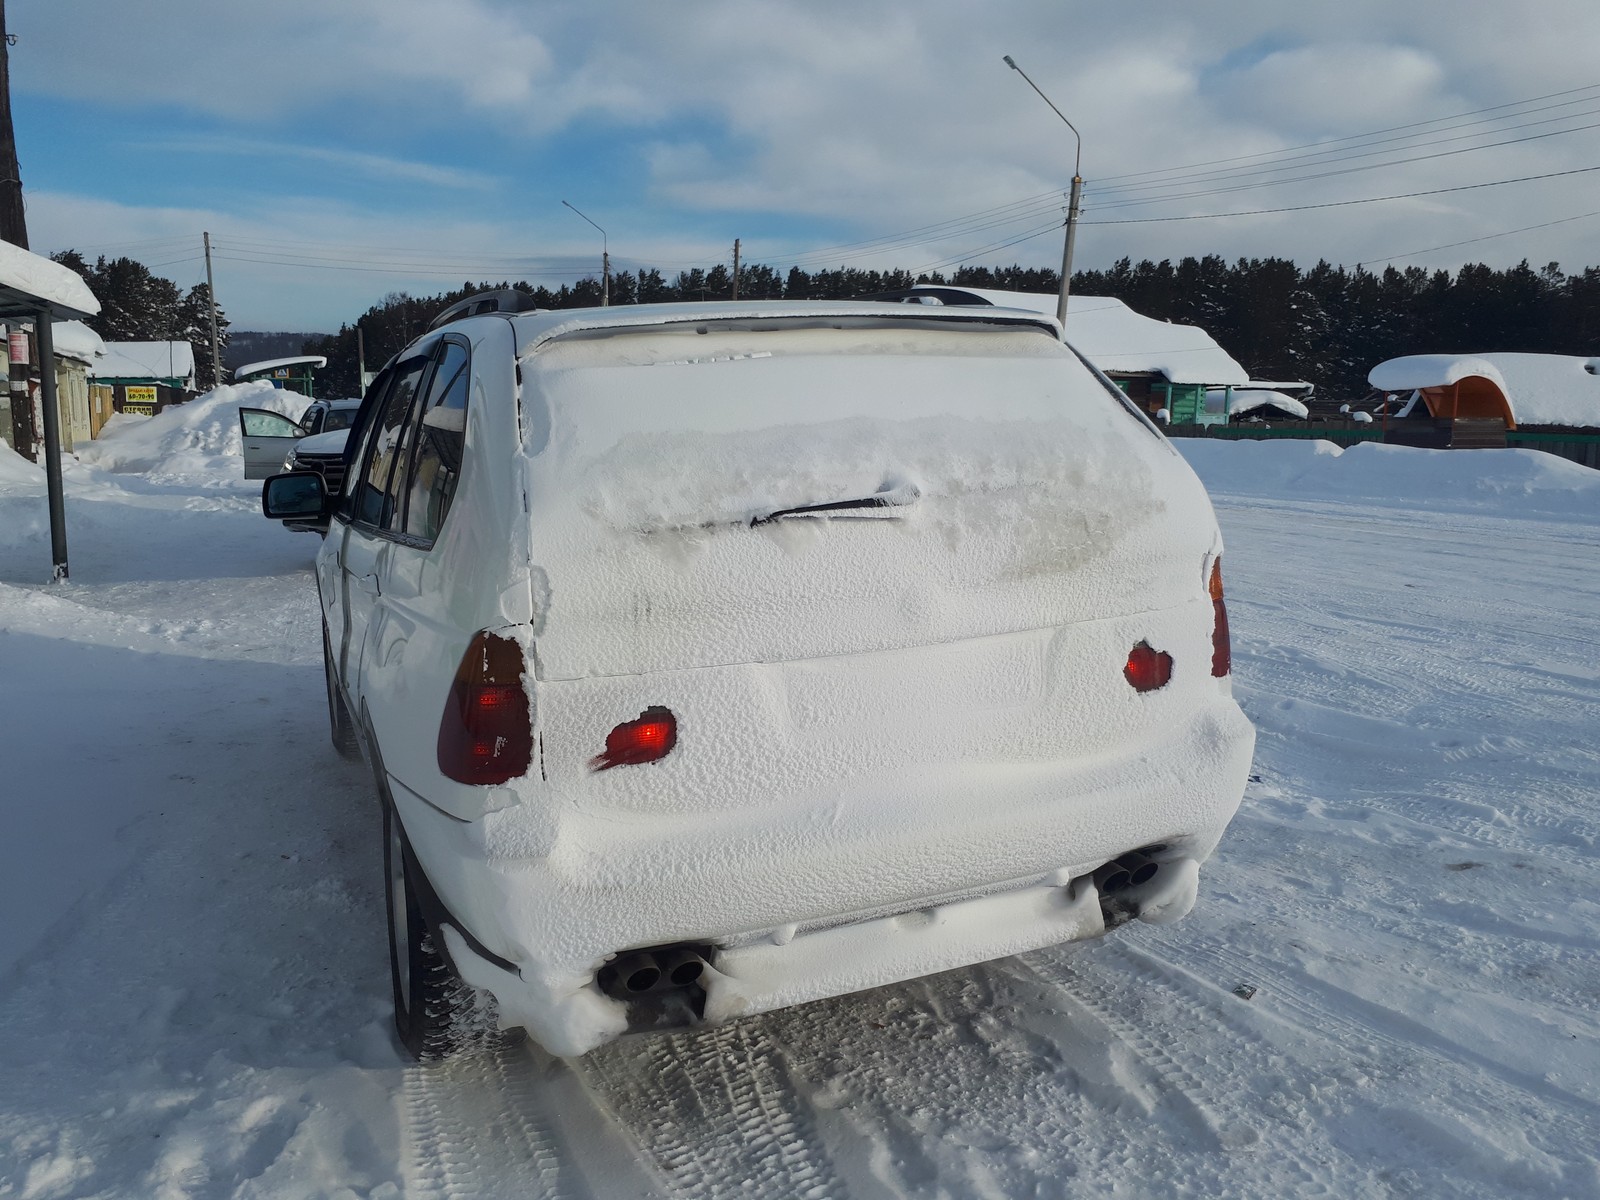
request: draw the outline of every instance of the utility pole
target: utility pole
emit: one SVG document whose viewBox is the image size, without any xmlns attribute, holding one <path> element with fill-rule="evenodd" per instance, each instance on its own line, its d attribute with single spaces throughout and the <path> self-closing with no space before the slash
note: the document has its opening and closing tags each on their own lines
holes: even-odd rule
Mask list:
<svg viewBox="0 0 1600 1200">
<path fill-rule="evenodd" d="M 208 232 L 203 232 L 205 261 L 206 266 L 211 343 L 213 364 L 213 387 L 218 387 L 223 383 L 220 359 L 220 347 L 217 318 L 217 308 L 212 270 L 211 249 Z"/>
<path fill-rule="evenodd" d="M 14 38 L 6 31 L 4 0 L 0 0 L 0 239 L 28 250 L 28 242 L 19 165 L 16 150 L 9 89 L 9 48 Z"/>
<path fill-rule="evenodd" d="M 740 256 L 740 239 L 736 238 L 733 245 L 732 300 L 737 301 L 739 294 Z"/>
<path fill-rule="evenodd" d="M 610 275 L 609 264 L 608 241 L 606 231 L 599 226 L 569 202 L 563 199 L 561 203 L 570 209 L 602 234 L 603 246 L 602 306 L 609 306 L 609 281 Z"/>
<path fill-rule="evenodd" d="M 1081 136 L 1076 128 L 1008 54 L 1002 57 L 1007 65 L 1021 75 L 1029 85 L 1073 132 L 1077 141 L 1077 151 L 1074 174 L 1071 185 L 1063 254 L 1063 261 L 1057 311 L 1058 320 L 1064 328 L 1066 320 L 1076 231 L 1079 217 L 1082 187 L 1081 168 Z"/>
<path fill-rule="evenodd" d="M 368 383 L 366 375 L 364 348 L 364 334 L 358 319 L 356 326 L 357 353 L 358 359 L 358 393 L 364 397 Z"/>
</svg>

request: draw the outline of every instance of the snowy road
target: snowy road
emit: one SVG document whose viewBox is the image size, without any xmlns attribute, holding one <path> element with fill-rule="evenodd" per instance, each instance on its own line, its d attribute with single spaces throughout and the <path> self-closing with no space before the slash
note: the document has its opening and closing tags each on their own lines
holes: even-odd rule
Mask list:
<svg viewBox="0 0 1600 1200">
<path fill-rule="evenodd" d="M 1238 691 L 1260 731 L 1256 783 L 1204 879 L 1199 909 L 1175 927 L 1138 926 L 1076 952 L 1047 951 L 693 1033 L 623 1041 L 569 1064 L 524 1048 L 430 1072 L 404 1066 L 389 1038 L 377 811 L 362 771 L 335 758 L 325 736 L 309 538 L 261 520 L 251 490 L 214 479 L 72 471 L 73 582 L 51 589 L 35 487 L 19 467 L 0 474 L 0 695 L 5 827 L 0 870 L 0 1197 L 505 1197 L 1600 1196 L 1600 803 L 1600 489 L 1566 472 L 1538 496 L 1514 487 L 1407 514 L 1322 473 L 1262 475 L 1305 447 L 1211 447 L 1201 460 L 1224 526 Z M 1348 460 L 1403 492 L 1420 470 L 1524 471 L 1518 452 L 1420 453 Z"/>
</svg>

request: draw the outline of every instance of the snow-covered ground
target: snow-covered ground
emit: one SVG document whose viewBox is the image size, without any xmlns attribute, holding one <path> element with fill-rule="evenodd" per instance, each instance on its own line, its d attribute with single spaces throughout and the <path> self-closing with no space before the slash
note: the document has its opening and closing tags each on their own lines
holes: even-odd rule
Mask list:
<svg viewBox="0 0 1600 1200">
<path fill-rule="evenodd" d="M 698 1032 L 625 1040 L 570 1064 L 522 1048 L 432 1071 L 406 1066 L 389 1037 L 378 812 L 362 769 L 339 761 L 326 740 L 311 559 L 316 540 L 265 521 L 226 440 L 234 398 L 119 429 L 67 473 L 71 582 L 51 587 L 42 474 L 0 447 L 0 1197 L 509 1197 L 1600 1196 L 1600 807 L 1600 474 L 1529 452 L 1184 442 L 1223 519 L 1238 693 L 1260 731 L 1255 780 L 1188 919 L 1172 927 L 1133 926 L 1076 952 L 1047 951 Z"/>
</svg>

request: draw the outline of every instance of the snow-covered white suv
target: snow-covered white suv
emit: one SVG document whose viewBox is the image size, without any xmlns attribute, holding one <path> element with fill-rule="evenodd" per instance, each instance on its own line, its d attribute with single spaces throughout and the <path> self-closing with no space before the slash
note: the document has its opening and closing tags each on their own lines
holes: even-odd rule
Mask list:
<svg viewBox="0 0 1600 1200">
<path fill-rule="evenodd" d="M 1028 312 L 840 302 L 646 306 L 468 317 L 421 337 L 388 366 L 369 396 L 343 493 L 327 500 L 320 475 L 282 474 L 263 489 L 268 516 L 332 518 L 317 564 L 334 744 L 372 763 L 385 816 L 396 1020 L 404 1044 L 424 1058 L 448 1049 L 474 996 L 492 995 L 502 1028 L 524 1027 L 555 1054 L 577 1055 L 631 1030 L 720 1021 L 1103 933 L 1125 919 L 1172 920 L 1193 906 L 1199 871 L 1241 800 L 1254 733 L 1232 698 L 1217 523 L 1200 482 L 1155 428 L 1063 342 L 1054 319 Z"/>
</svg>

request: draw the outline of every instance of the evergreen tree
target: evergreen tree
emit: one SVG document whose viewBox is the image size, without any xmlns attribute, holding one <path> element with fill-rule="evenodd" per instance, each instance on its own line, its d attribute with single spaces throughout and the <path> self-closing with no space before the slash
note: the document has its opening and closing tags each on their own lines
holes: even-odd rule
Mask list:
<svg viewBox="0 0 1600 1200">
<path fill-rule="evenodd" d="M 176 339 L 188 341 L 195 350 L 197 387 L 201 391 L 211 390 L 219 382 L 215 377 L 211 348 L 210 290 L 207 284 L 201 283 L 194 286 L 184 298 L 179 309 L 180 329 Z M 228 330 L 230 323 L 219 305 L 215 316 L 219 348 L 228 346 Z"/>
</svg>

